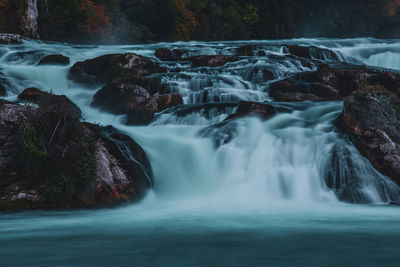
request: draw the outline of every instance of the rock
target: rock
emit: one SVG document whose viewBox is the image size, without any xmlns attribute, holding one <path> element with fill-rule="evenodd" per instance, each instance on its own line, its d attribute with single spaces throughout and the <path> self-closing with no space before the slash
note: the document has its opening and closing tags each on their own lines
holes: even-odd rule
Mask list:
<svg viewBox="0 0 400 267">
<path fill-rule="evenodd" d="M 237 57 L 238 56 L 266 56 L 266 55 L 265 51 L 261 50 L 264 48 L 262 46 L 254 45 L 246 45 L 235 49 L 234 51 Z"/>
<path fill-rule="evenodd" d="M 10 211 L 40 209 L 69 209 L 106 207 L 123 203 L 139 200 L 152 185 L 152 177 L 150 164 L 143 150 L 129 137 L 118 132 L 111 127 L 103 127 L 81 122 L 73 110 L 73 104 L 65 97 L 42 93 L 37 90 L 30 89 L 25 91 L 20 95 L 20 99 L 28 99 L 38 104 L 38 106 L 22 105 L 1 100 L 0 105 L 0 211 Z"/>
<path fill-rule="evenodd" d="M 150 123 L 154 118 L 154 114 L 162 111 L 168 108 L 179 105 L 183 104 L 183 100 L 181 95 L 176 93 L 172 93 L 168 94 L 160 95 L 155 95 L 148 99 L 144 102 L 130 110 L 128 114 L 127 124 L 134 125 L 142 125 Z"/>
<path fill-rule="evenodd" d="M 387 89 L 396 92 L 400 87 L 400 74 L 391 72 L 367 69 L 363 67 L 343 65 L 339 67 L 320 67 L 317 71 L 294 74 L 288 78 L 271 84 L 269 93 L 271 97 L 278 101 L 288 101 L 288 102 L 309 100 L 314 101 L 323 101 L 342 100 L 354 91 L 360 90 L 369 86 L 386 86 Z"/>
<path fill-rule="evenodd" d="M 117 83 L 112 83 L 108 84 L 99 90 L 94 96 L 93 105 L 98 106 L 102 108 L 117 114 L 125 113 L 139 105 L 146 100 L 150 98 L 150 96 L 146 89 L 138 85 L 127 82 L 119 82 Z"/>
<path fill-rule="evenodd" d="M 298 57 L 312 59 L 328 60 L 339 61 L 344 57 L 338 52 L 333 51 L 328 49 L 321 48 L 314 46 L 310 46 L 288 45 L 284 45 L 283 47 L 287 49 L 289 53 Z"/>
<path fill-rule="evenodd" d="M 70 61 L 69 57 L 59 54 L 55 54 L 53 55 L 49 55 L 42 58 L 38 64 L 39 65 L 67 65 L 71 62 Z"/>
<path fill-rule="evenodd" d="M 229 143 L 237 136 L 238 122 L 237 120 L 225 120 L 221 122 L 210 126 L 203 129 L 199 132 L 200 137 L 212 138 L 215 147 L 217 148 L 225 144 Z"/>
<path fill-rule="evenodd" d="M 174 61 L 181 60 L 184 53 L 185 54 L 187 52 L 181 49 L 173 49 L 173 50 L 166 48 L 160 48 L 156 50 L 155 55 L 158 58 L 163 61 Z"/>
<path fill-rule="evenodd" d="M 199 67 L 204 66 L 213 67 L 217 67 L 225 65 L 226 63 L 238 61 L 240 59 L 236 57 L 228 55 L 201 55 L 197 56 L 193 56 L 185 58 L 183 60 L 192 62 L 192 67 Z"/>
<path fill-rule="evenodd" d="M 247 101 L 240 101 L 238 106 L 236 112 L 225 119 L 227 120 L 234 119 L 243 117 L 255 115 L 260 117 L 263 119 L 268 119 L 275 115 L 277 112 L 276 108 L 274 106 L 264 103 L 253 102 Z"/>
<path fill-rule="evenodd" d="M 0 33 L 0 44 L 6 44 L 8 45 L 13 44 L 22 44 L 22 37 L 18 34 L 14 34 Z"/>
<path fill-rule="evenodd" d="M 349 97 L 345 99 L 343 111 L 337 121 L 337 126 L 351 137 L 359 150 L 364 156 L 370 160 L 374 167 L 382 173 L 389 177 L 400 186 L 400 100 L 398 96 L 393 93 L 386 90 L 378 90 L 374 90 L 354 91 Z"/>
<path fill-rule="evenodd" d="M 67 116 L 71 116 L 72 118 L 79 119 L 81 116 L 81 112 L 79 108 L 73 103 L 64 95 L 55 95 L 41 91 L 36 88 L 28 88 L 23 91 L 18 97 L 19 101 L 20 100 L 31 102 L 37 104 L 42 107 L 46 107 L 41 109 L 48 112 L 59 113 L 63 113 Z"/>
<path fill-rule="evenodd" d="M 5 86 L 1 84 L 0 85 L 0 98 L 2 96 L 6 96 L 7 92 L 7 90 Z"/>
<path fill-rule="evenodd" d="M 232 113 L 235 108 L 236 108 L 238 104 L 234 102 L 226 102 L 222 103 L 210 103 L 188 104 L 175 106 L 167 109 L 162 114 L 169 114 L 173 115 L 177 117 L 183 117 L 192 114 L 199 114 L 209 120 L 216 116 Z"/>
<path fill-rule="evenodd" d="M 156 73 L 165 72 L 165 69 L 160 67 L 158 63 L 154 62 L 150 59 L 133 53 L 129 53 L 125 54 L 113 54 L 101 56 L 93 59 L 89 59 L 83 62 L 75 63 L 69 71 L 70 78 L 78 82 L 85 83 L 106 83 L 122 81 L 129 81 L 141 85 L 145 76 Z"/>
</svg>

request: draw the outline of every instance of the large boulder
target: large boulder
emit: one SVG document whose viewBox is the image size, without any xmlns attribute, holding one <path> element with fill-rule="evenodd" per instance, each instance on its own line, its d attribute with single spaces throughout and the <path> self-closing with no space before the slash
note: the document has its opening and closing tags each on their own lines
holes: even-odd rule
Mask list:
<svg viewBox="0 0 400 267">
<path fill-rule="evenodd" d="M 172 93 L 168 94 L 160 95 L 155 95 L 148 99 L 144 102 L 137 106 L 129 110 L 128 115 L 127 124 L 134 125 L 142 125 L 147 124 L 154 120 L 155 114 L 160 112 L 168 108 L 183 104 L 183 99 L 181 95 L 176 93 Z"/>
<path fill-rule="evenodd" d="M 67 65 L 71 62 L 70 61 L 69 57 L 59 54 L 55 54 L 51 55 L 48 55 L 43 58 L 39 61 L 38 65 Z"/>
<path fill-rule="evenodd" d="M 400 88 L 400 74 L 392 72 L 377 70 L 373 70 L 363 67 L 348 65 L 344 65 L 337 67 L 329 67 L 325 66 L 321 67 L 316 71 L 295 74 L 283 80 L 271 84 L 269 92 L 272 97 L 278 101 L 303 101 L 307 100 L 316 101 L 323 101 L 342 100 L 354 91 L 361 90 L 369 86 L 381 85 L 394 92 Z"/>
<path fill-rule="evenodd" d="M 198 56 L 193 56 L 185 58 L 183 60 L 192 62 L 192 67 L 200 67 L 204 66 L 211 67 L 217 67 L 225 65 L 226 63 L 238 61 L 240 59 L 239 58 L 235 56 L 225 55 L 200 55 Z"/>
<path fill-rule="evenodd" d="M 18 99 L 21 101 L 25 101 L 37 104 L 41 107 L 41 111 L 52 112 L 57 113 L 55 114 L 61 113 L 66 114 L 64 115 L 76 119 L 80 119 L 81 115 L 81 110 L 64 95 L 55 95 L 45 92 L 39 90 L 39 89 L 31 87 L 33 88 L 28 88 L 18 95 Z"/>
<path fill-rule="evenodd" d="M 0 210 L 56 209 L 85 208 L 104 207 L 139 200 L 152 185 L 151 167 L 144 151 L 129 137 L 118 132 L 111 127 L 102 127 L 82 122 L 72 103 L 66 97 L 41 94 L 35 90 L 31 89 L 21 94 L 20 99 L 31 100 L 38 105 L 21 105 L 1 100 L 0 105 Z"/>
<path fill-rule="evenodd" d="M 129 81 L 141 85 L 145 76 L 156 73 L 165 72 L 164 68 L 160 67 L 158 63 L 146 57 L 141 56 L 134 53 L 128 53 L 126 54 L 112 54 L 106 55 L 80 62 L 75 63 L 71 68 L 69 72 L 71 78 L 77 82 L 86 83 L 106 83 L 122 81 Z"/>
<path fill-rule="evenodd" d="M 0 44 L 4 44 L 8 45 L 13 44 L 21 44 L 22 42 L 22 37 L 18 34 L 14 34 L 0 33 Z"/>
<path fill-rule="evenodd" d="M 368 90 L 353 92 L 349 97 L 345 99 L 343 111 L 337 121 L 337 126 L 346 133 L 348 133 L 361 153 L 370 160 L 374 167 L 400 185 L 400 100 L 397 95 L 381 88 L 370 89 Z"/>
<path fill-rule="evenodd" d="M 99 90 L 94 96 L 93 105 L 98 106 L 111 112 L 118 114 L 125 113 L 139 105 L 146 100 L 150 98 L 150 96 L 146 89 L 138 85 L 127 82 L 117 82 L 108 84 Z"/>
</svg>

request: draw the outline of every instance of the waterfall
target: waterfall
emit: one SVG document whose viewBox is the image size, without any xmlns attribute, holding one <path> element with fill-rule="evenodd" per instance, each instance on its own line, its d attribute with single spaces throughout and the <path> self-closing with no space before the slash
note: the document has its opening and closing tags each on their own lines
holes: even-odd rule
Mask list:
<svg viewBox="0 0 400 267">
<path fill-rule="evenodd" d="M 265 52 L 265 56 L 245 58 L 218 68 L 191 68 L 187 63 L 177 62 L 162 63 L 169 71 L 159 77 L 149 77 L 164 86 L 166 92 L 180 92 L 183 96 L 186 107 L 171 109 L 159 114 L 151 125 L 146 127 L 132 127 L 124 124 L 124 116 L 116 116 L 99 110 L 91 106 L 92 99 L 99 87 L 91 88 L 68 80 L 67 72 L 71 65 L 78 61 L 106 54 L 132 52 L 152 57 L 156 49 L 163 46 L 195 50 L 199 53 L 230 54 L 233 48 L 243 46 L 245 42 L 199 43 L 182 43 L 121 46 L 79 46 L 27 41 L 23 45 L 12 47 L 0 46 L 0 74 L 8 91 L 8 99 L 12 100 L 25 88 L 34 86 L 43 90 L 66 95 L 81 108 L 84 119 L 89 122 L 111 125 L 134 138 L 143 148 L 149 156 L 154 175 L 154 191 L 150 196 L 158 201 L 199 201 L 206 205 L 275 205 L 279 203 L 291 203 L 297 205 L 304 203 L 336 203 L 340 201 L 355 203 L 372 203 L 377 204 L 400 200 L 400 188 L 373 168 L 370 162 L 365 159 L 344 136 L 336 131 L 333 122 L 343 108 L 341 102 L 310 103 L 275 103 L 268 97 L 268 87 L 270 83 L 298 72 L 315 70 L 316 66 L 311 63 L 307 65 L 299 58 L 285 56 L 280 46 L 273 41 L 253 41 L 254 45 Z M 399 57 L 398 43 L 367 39 L 340 40 L 314 39 L 285 40 L 280 43 L 304 45 L 332 49 L 332 53 L 314 55 L 331 60 L 334 56 L 344 61 L 357 61 L 382 67 L 400 68 L 392 59 Z M 228 123 L 223 121 L 232 113 L 238 100 L 267 101 L 281 111 L 267 122 L 254 117 L 238 119 Z M 70 66 L 36 66 L 44 54 L 61 53 L 72 58 Z M 30 17 L 35 19 L 36 1 L 30 0 Z M 182 69 L 179 73 L 172 71 L 178 67 Z M 382 52 L 385 47 L 391 52 Z"/>
</svg>

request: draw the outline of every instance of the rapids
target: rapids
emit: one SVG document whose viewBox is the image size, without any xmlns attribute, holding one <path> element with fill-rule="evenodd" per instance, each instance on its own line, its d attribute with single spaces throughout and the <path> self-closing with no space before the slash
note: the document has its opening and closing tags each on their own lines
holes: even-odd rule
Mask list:
<svg viewBox="0 0 400 267">
<path fill-rule="evenodd" d="M 341 112 L 342 102 L 312 103 L 275 103 L 268 97 L 268 85 L 293 73 L 315 69 L 316 65 L 305 66 L 298 59 L 285 57 L 281 44 L 297 44 L 331 49 L 341 61 L 400 70 L 400 40 L 354 39 L 305 39 L 270 41 L 200 42 L 184 42 L 121 46 L 84 46 L 45 42 L 28 41 L 16 46 L 0 46 L 0 76 L 8 90 L 7 99 L 14 100 L 23 89 L 30 87 L 65 95 L 80 107 L 85 121 L 113 126 L 135 139 L 145 150 L 152 165 L 154 176 L 154 188 L 142 202 L 117 209 L 89 211 L 30 212 L 17 214 L 0 214 L 0 265 L 17 265 L 28 263 L 51 266 L 58 265 L 81 265 L 176 266 L 231 265 L 235 266 L 296 265 L 378 264 L 383 260 L 394 264 L 400 259 L 393 243 L 400 243 L 399 209 L 385 204 L 400 200 L 400 188 L 386 177 L 376 171 L 345 136 L 336 130 L 332 122 Z M 92 97 L 101 86 L 85 86 L 68 80 L 68 69 L 76 62 L 106 54 L 132 52 L 154 58 L 154 51 L 161 47 L 192 49 L 194 54 L 232 54 L 234 49 L 246 44 L 254 44 L 269 57 L 245 58 L 218 68 L 191 68 L 183 63 L 162 62 L 170 71 L 178 66 L 184 70 L 178 73 L 171 71 L 160 77 L 170 92 L 179 92 L 190 107 L 199 107 L 184 113 L 172 109 L 160 114 L 150 126 L 136 127 L 125 125 L 125 118 L 107 113 L 91 106 Z M 231 142 L 215 147 L 215 136 L 203 136 L 201 131 L 220 122 L 232 112 L 233 108 L 204 110 L 202 104 L 216 102 L 231 103 L 239 100 L 266 101 L 285 110 L 266 122 L 253 117 L 238 119 Z M 38 61 L 46 54 L 61 53 L 71 58 L 70 66 L 37 66 Z M 327 62 L 331 62 L 330 55 L 317 55 Z"/>
</svg>

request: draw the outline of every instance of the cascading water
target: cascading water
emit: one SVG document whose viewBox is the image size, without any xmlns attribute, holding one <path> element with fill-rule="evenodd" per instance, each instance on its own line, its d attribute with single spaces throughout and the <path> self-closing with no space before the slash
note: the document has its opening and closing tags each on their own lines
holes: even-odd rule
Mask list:
<svg viewBox="0 0 400 267">
<path fill-rule="evenodd" d="M 400 57 L 399 41 L 386 41 L 371 39 L 334 40 L 330 39 L 299 39 L 299 40 L 207 43 L 200 42 L 123 46 L 77 46 L 29 41 L 17 46 L 0 46 L 0 77 L 8 90 L 7 99 L 14 100 L 23 89 L 34 86 L 43 90 L 65 95 L 80 107 L 85 121 L 113 126 L 134 138 L 145 150 L 150 159 L 154 175 L 154 188 L 142 203 L 114 210 L 55 214 L 42 225 L 38 225 L 39 219 L 35 213 L 27 215 L 30 222 L 21 235 L 29 240 L 29 234 L 36 230 L 53 229 L 57 236 L 65 229 L 81 229 L 77 232 L 84 236 L 93 234 L 94 229 L 78 228 L 86 223 L 105 230 L 103 238 L 98 241 L 107 243 L 106 237 L 116 233 L 115 226 L 144 242 L 143 246 L 154 247 L 165 253 L 159 256 L 165 260 L 171 251 L 159 246 L 174 234 L 186 240 L 192 233 L 205 246 L 216 247 L 199 238 L 204 232 L 208 235 L 233 229 L 243 234 L 254 231 L 267 236 L 275 226 L 280 236 L 291 227 L 311 233 L 313 227 L 327 227 L 329 221 L 336 217 L 345 231 L 353 231 L 352 223 L 368 219 L 371 214 L 385 217 L 386 222 L 398 221 L 399 217 L 388 207 L 378 210 L 366 207 L 356 209 L 341 202 L 383 204 L 400 200 L 400 188 L 373 168 L 344 135 L 336 131 L 333 122 L 342 109 L 342 102 L 312 103 L 274 103 L 268 96 L 268 87 L 270 83 L 298 72 L 314 70 L 317 66 L 304 63 L 296 57 L 287 57 L 280 43 L 313 46 L 330 49 L 335 52 L 311 55 L 322 60 L 331 60 L 333 55 L 341 61 L 355 62 L 400 70 L 395 58 Z M 100 87 L 77 84 L 68 79 L 68 71 L 72 63 L 106 54 L 132 52 L 152 58 L 158 47 L 185 48 L 196 54 L 231 54 L 235 48 L 251 43 L 267 56 L 251 57 L 216 68 L 192 68 L 187 64 L 164 61 L 163 66 L 171 70 L 164 75 L 150 78 L 162 80 L 165 92 L 180 92 L 184 98 L 186 109 L 171 109 L 157 115 L 157 119 L 148 127 L 132 127 L 124 124 L 126 118 L 101 111 L 91 106 L 93 96 Z M 280 112 L 266 122 L 253 117 L 239 119 L 225 132 L 213 128 L 233 112 L 237 100 L 266 101 L 279 108 Z M 10 246 L 18 244 L 12 235 L 20 226 L 11 224 L 24 215 L 7 215 L 0 231 Z M 70 66 L 36 66 L 37 62 L 46 54 L 61 53 L 71 58 Z M 140 232 L 151 234 L 155 230 L 155 242 L 148 241 Z M 163 224 L 167 224 L 170 232 L 160 233 Z M 132 241 L 121 236 L 122 247 Z M 191 246 L 188 253 L 197 253 Z M 35 263 L 44 263 L 40 256 Z M 268 255 L 273 256 L 273 248 L 267 246 L 271 251 Z M 295 237 L 292 242 L 299 242 L 300 237 Z M 78 246 L 90 255 L 94 253 Z M 400 234 L 400 229 L 396 228 L 392 231 Z M 180 67 L 180 72 L 171 71 Z M 255 244 L 262 242 L 255 238 Z M 358 218 L 351 217 L 356 213 Z"/>
</svg>

